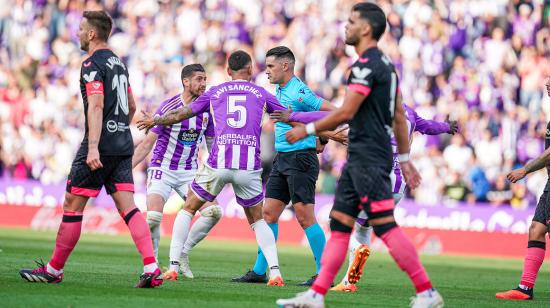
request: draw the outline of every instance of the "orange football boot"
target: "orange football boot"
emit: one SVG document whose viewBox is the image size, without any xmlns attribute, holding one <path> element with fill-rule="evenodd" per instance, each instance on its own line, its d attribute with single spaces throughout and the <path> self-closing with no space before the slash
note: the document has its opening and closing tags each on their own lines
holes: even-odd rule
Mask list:
<svg viewBox="0 0 550 308">
<path fill-rule="evenodd" d="M 330 289 L 332 291 L 346 292 L 355 293 L 357 290 L 357 288 L 355 284 L 343 284 L 341 283 Z"/>
<path fill-rule="evenodd" d="M 363 272 L 363 268 L 370 254 L 370 250 L 368 246 L 363 244 L 355 250 L 354 259 L 348 273 L 348 280 L 350 284 L 356 284 L 360 279 Z"/>
<path fill-rule="evenodd" d="M 178 273 L 175 271 L 168 271 L 164 272 L 162 277 L 164 281 L 165 280 L 178 280 Z"/>
<path fill-rule="evenodd" d="M 267 283 L 268 286 L 281 286 L 279 287 L 285 286 L 284 282 L 281 276 L 276 276 L 274 277 L 269 279 L 269 281 Z"/>
<path fill-rule="evenodd" d="M 500 299 L 517 300 L 532 300 L 533 296 L 526 293 L 522 292 L 522 290 L 518 288 L 510 290 L 509 291 L 496 293 L 496 298 Z"/>
</svg>

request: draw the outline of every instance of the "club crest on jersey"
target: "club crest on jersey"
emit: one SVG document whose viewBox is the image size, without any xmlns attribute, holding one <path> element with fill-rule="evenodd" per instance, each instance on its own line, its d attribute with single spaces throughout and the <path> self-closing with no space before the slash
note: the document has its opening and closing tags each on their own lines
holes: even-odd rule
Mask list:
<svg viewBox="0 0 550 308">
<path fill-rule="evenodd" d="M 87 82 L 91 82 L 94 81 L 95 76 L 97 75 L 97 71 L 93 71 L 88 74 L 84 74 L 83 77 Z"/>
</svg>

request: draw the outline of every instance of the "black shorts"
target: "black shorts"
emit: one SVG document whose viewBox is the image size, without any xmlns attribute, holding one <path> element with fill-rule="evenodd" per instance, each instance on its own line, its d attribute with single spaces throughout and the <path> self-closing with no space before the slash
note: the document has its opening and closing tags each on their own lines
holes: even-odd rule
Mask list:
<svg viewBox="0 0 550 308">
<path fill-rule="evenodd" d="M 266 198 L 271 198 L 279 200 L 286 204 L 290 201 L 294 203 L 315 204 L 315 187 L 319 172 L 319 162 L 315 149 L 311 150 L 304 150 L 289 152 L 281 152 L 277 154 L 274 160 L 273 165 L 266 187 Z"/>
<path fill-rule="evenodd" d="M 550 191 L 544 191 L 544 192 L 541 196 L 537 205 L 534 216 L 532 220 L 538 222 L 539 222 L 545 225 L 550 225 Z"/>
<path fill-rule="evenodd" d="M 103 167 L 92 172 L 90 168 L 86 163 L 87 154 L 77 154 L 72 164 L 71 170 L 68 177 L 66 191 L 72 194 L 87 197 L 96 197 L 99 193 L 102 187 L 105 186 L 107 193 L 111 194 L 117 191 L 129 191 L 134 192 L 134 187 L 132 171 L 132 156 L 99 156 Z"/>
<path fill-rule="evenodd" d="M 343 169 L 342 174 L 338 183 L 333 209 L 337 211 L 342 212 L 356 218 L 362 209 L 365 211 L 369 219 L 383 217 L 393 215 L 394 204 L 390 175 L 391 170 L 381 167 L 373 167 L 351 166 L 347 164 Z"/>
</svg>

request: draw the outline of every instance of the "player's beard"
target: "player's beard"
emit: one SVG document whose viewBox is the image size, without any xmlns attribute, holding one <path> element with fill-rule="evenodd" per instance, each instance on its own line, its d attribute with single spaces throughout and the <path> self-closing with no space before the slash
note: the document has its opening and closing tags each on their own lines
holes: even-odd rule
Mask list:
<svg viewBox="0 0 550 308">
<path fill-rule="evenodd" d="M 80 46 L 81 50 L 86 51 L 84 52 L 88 52 L 89 50 L 89 42 L 88 42 L 84 40 L 80 40 Z"/>
<path fill-rule="evenodd" d="M 345 40 L 345 44 L 347 45 L 356 46 L 358 44 L 359 40 L 360 39 L 356 36 L 350 35 L 346 35 Z"/>
<path fill-rule="evenodd" d="M 191 91 L 191 95 L 192 94 L 194 98 L 196 98 L 200 96 L 205 92 L 205 88 L 201 87 L 199 88 L 195 91 Z"/>
</svg>

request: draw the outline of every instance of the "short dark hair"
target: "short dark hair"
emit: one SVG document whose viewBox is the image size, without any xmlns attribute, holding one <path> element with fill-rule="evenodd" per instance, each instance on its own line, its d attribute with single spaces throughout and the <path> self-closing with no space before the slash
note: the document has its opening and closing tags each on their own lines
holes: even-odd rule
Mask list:
<svg viewBox="0 0 550 308">
<path fill-rule="evenodd" d="M 104 11 L 84 11 L 83 16 L 87 21 L 94 29 L 97 33 L 98 38 L 103 41 L 107 41 L 110 35 L 112 28 L 112 20 L 110 16 Z"/>
<path fill-rule="evenodd" d="M 183 79 L 192 77 L 195 72 L 205 72 L 205 71 L 204 67 L 200 64 L 191 64 L 184 66 L 181 72 L 181 77 L 182 81 Z"/>
<path fill-rule="evenodd" d="M 248 65 L 251 64 L 252 60 L 249 54 L 242 50 L 239 50 L 234 52 L 229 56 L 228 63 L 229 68 L 233 71 L 238 71 L 244 68 Z"/>
<path fill-rule="evenodd" d="M 271 48 L 266 54 L 266 58 L 272 56 L 273 56 L 277 59 L 282 58 L 288 59 L 291 66 L 294 66 L 295 62 L 295 57 L 293 53 L 288 47 L 284 46 L 276 46 L 278 47 Z"/>
<path fill-rule="evenodd" d="M 356 11 L 359 12 L 361 18 L 366 20 L 372 28 L 372 36 L 375 40 L 379 40 L 385 31 L 386 27 L 386 18 L 385 14 L 379 6 L 373 3 L 364 2 L 358 3 L 353 6 L 352 11 Z"/>
</svg>

